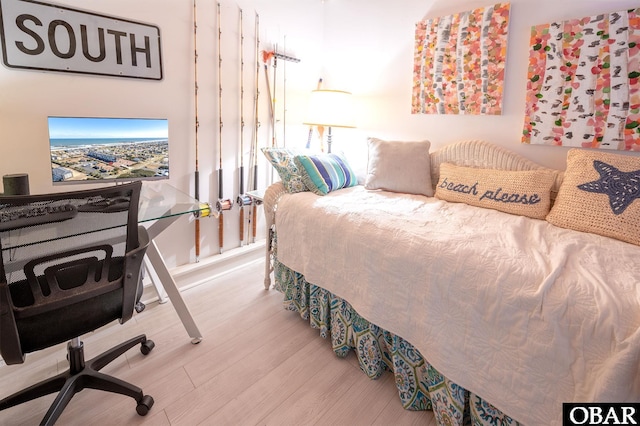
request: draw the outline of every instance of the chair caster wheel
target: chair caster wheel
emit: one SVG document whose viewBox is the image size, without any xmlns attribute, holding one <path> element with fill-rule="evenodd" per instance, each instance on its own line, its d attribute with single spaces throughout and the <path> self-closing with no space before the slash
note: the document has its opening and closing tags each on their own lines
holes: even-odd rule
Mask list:
<svg viewBox="0 0 640 426">
<path fill-rule="evenodd" d="M 137 313 L 141 313 L 146 307 L 144 303 L 140 302 L 138 302 L 134 307 L 134 308 Z"/>
<path fill-rule="evenodd" d="M 154 402 L 153 398 L 149 395 L 144 395 L 140 401 L 137 405 L 136 410 L 139 416 L 146 416 L 147 414 L 154 404 Z"/>
<path fill-rule="evenodd" d="M 147 341 L 141 343 L 141 345 L 140 350 L 143 355 L 148 355 L 155 346 L 155 343 L 151 340 L 145 340 Z"/>
</svg>

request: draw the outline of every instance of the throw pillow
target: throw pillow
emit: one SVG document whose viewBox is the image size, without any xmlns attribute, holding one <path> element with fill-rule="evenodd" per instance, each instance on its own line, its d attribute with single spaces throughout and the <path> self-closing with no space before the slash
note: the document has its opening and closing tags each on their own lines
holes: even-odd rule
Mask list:
<svg viewBox="0 0 640 426">
<path fill-rule="evenodd" d="M 294 193 L 308 191 L 302 179 L 302 175 L 300 171 L 293 160 L 295 155 L 294 151 L 284 148 L 270 148 L 266 147 L 261 149 L 263 153 L 276 170 L 286 190 L 290 193 Z"/>
<path fill-rule="evenodd" d="M 456 166 L 449 163 L 443 163 L 440 167 L 440 175 L 438 184 L 436 188 L 435 196 L 440 199 L 453 202 L 460 202 L 475 206 L 498 210 L 504 212 L 543 220 L 549 211 L 551 202 L 550 192 L 555 180 L 555 175 L 551 172 L 544 170 L 514 171 Z"/>
<path fill-rule="evenodd" d="M 618 239 L 636 245 L 640 245 L 640 158 L 636 157 L 591 150 L 571 149 L 567 156 L 567 170 L 554 205 L 546 220 L 556 226 L 594 233 Z"/>
<path fill-rule="evenodd" d="M 414 142 L 386 141 L 374 138 L 368 138 L 368 157 L 367 174 L 364 185 L 366 189 L 375 190 L 380 189 L 395 192 L 433 196 L 433 190 L 430 169 L 431 162 L 429 150 L 430 146 L 430 141 Z"/>
<path fill-rule="evenodd" d="M 330 192 L 338 189 L 357 185 L 357 178 L 355 174 L 345 158 L 337 154 L 329 153 L 331 154 L 305 155 L 298 155 L 294 157 L 294 162 L 298 169 L 302 171 L 302 180 L 309 190 L 319 195 L 325 195 Z"/>
</svg>

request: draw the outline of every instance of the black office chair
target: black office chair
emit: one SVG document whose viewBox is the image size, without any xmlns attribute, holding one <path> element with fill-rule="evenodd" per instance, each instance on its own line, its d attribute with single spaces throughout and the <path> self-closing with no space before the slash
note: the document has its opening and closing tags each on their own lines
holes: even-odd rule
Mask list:
<svg viewBox="0 0 640 426">
<path fill-rule="evenodd" d="M 141 352 L 146 356 L 155 345 L 143 335 L 131 339 L 86 362 L 80 336 L 118 319 L 121 324 L 132 318 L 133 310 L 141 311 L 144 307 L 139 301 L 142 293 L 141 266 L 149 240 L 146 228 L 138 226 L 137 221 L 141 182 L 103 188 L 54 194 L 0 197 L 0 352 L 6 364 L 23 364 L 26 354 L 67 341 L 69 370 L 0 400 L 0 411 L 54 392 L 59 392 L 41 424 L 54 424 L 76 392 L 89 388 L 122 394 L 136 399 L 138 415 L 146 415 L 154 402 L 152 397 L 144 394 L 139 387 L 98 371 L 134 346 L 141 344 Z"/>
</svg>

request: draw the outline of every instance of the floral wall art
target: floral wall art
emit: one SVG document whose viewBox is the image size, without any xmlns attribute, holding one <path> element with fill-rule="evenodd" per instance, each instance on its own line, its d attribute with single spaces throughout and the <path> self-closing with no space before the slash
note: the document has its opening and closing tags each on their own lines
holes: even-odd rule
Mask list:
<svg viewBox="0 0 640 426">
<path fill-rule="evenodd" d="M 511 7 L 507 2 L 452 15 L 424 20 L 416 24 L 414 58 L 412 105 L 412 113 L 437 114 L 501 114 L 509 13 Z"/>
<path fill-rule="evenodd" d="M 640 8 L 638 8 L 531 27 L 531 32 L 525 119 L 522 142 L 534 144 L 640 151 Z"/>
</svg>

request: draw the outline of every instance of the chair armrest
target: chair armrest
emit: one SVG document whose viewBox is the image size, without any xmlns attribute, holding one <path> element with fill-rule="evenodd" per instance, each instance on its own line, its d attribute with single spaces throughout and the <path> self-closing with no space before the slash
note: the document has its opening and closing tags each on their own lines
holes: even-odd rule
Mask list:
<svg viewBox="0 0 640 426">
<path fill-rule="evenodd" d="M 138 226 L 138 247 L 125 254 L 123 269 L 123 293 L 122 314 L 120 319 L 120 323 L 124 323 L 132 317 L 135 304 L 136 304 L 141 293 L 140 289 L 142 285 L 140 277 L 142 264 L 145 253 L 150 241 L 150 239 L 146 228 L 142 226 Z"/>
</svg>

